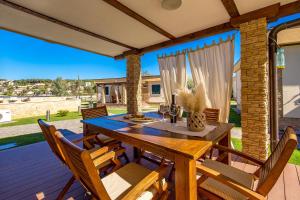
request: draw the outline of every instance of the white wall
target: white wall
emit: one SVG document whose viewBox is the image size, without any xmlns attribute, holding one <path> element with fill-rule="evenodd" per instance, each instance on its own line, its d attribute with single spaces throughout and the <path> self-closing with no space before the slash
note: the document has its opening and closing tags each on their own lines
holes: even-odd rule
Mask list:
<svg viewBox="0 0 300 200">
<path fill-rule="evenodd" d="M 284 47 L 285 53 L 286 67 L 283 71 L 283 105 L 283 116 L 285 117 L 296 118 L 300 118 L 300 45 L 295 45 L 291 46 L 288 46 Z"/>
<path fill-rule="evenodd" d="M 160 95 L 156 95 L 152 94 L 152 85 L 160 84 L 159 80 L 158 82 L 149 82 L 148 86 L 149 96 L 147 103 L 161 103 L 165 102 L 163 91 L 162 87 L 160 87 Z"/>
</svg>

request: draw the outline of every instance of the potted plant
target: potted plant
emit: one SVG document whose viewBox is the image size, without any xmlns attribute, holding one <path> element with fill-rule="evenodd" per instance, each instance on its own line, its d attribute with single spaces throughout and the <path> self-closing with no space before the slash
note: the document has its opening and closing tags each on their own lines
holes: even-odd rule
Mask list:
<svg viewBox="0 0 300 200">
<path fill-rule="evenodd" d="M 188 130 L 198 132 L 204 130 L 207 123 L 206 122 L 206 118 L 204 113 L 203 112 L 206 106 L 204 91 L 200 88 L 202 87 L 197 87 L 193 93 L 191 92 L 180 92 L 178 96 L 179 104 L 188 113 L 187 116 L 187 126 Z"/>
</svg>

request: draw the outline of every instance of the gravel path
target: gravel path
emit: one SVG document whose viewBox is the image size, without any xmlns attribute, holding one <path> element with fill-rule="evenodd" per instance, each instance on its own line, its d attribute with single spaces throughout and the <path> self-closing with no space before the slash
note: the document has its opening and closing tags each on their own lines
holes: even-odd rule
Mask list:
<svg viewBox="0 0 300 200">
<path fill-rule="evenodd" d="M 15 136 L 29 134 L 34 133 L 41 132 L 41 130 L 37 123 L 35 124 L 20 125 L 16 126 L 4 127 L 0 128 L 0 138 L 3 138 Z M 82 133 L 82 123 L 80 123 L 80 119 L 74 119 L 70 120 L 66 120 L 50 122 L 50 124 L 54 124 L 58 129 L 68 129 L 76 133 Z"/>
</svg>

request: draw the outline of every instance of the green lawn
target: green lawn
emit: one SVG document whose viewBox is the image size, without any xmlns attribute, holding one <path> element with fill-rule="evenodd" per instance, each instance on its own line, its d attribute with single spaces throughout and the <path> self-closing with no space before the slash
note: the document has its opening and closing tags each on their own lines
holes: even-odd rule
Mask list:
<svg viewBox="0 0 300 200">
<path fill-rule="evenodd" d="M 20 125 L 29 124 L 37 123 L 38 118 L 39 119 L 43 119 L 46 120 L 45 115 L 41 116 L 29 117 L 24 118 L 16 119 L 12 122 L 8 123 L 0 124 L 0 127 L 4 127 Z M 50 121 L 58 121 L 63 120 L 74 119 L 81 118 L 81 114 L 80 114 L 77 112 L 69 112 L 67 115 L 62 117 L 55 114 L 50 115 Z"/>
<path fill-rule="evenodd" d="M 41 133 L 35 133 L 31 134 L 25 135 L 11 137 L 5 138 L 0 139 L 0 145 L 3 145 L 12 143 L 16 143 L 16 146 L 22 146 L 38 142 L 43 141 L 45 140 L 43 134 Z"/>
<path fill-rule="evenodd" d="M 45 115 L 43 115 L 41 116 L 29 117 L 16 119 L 11 122 L 7 123 L 4 123 L 0 124 L 0 127 L 4 127 L 20 125 L 31 124 L 36 123 L 38 119 L 46 119 Z M 52 114 L 50 117 L 50 121 L 58 121 L 63 120 L 76 119 L 81 118 L 81 114 L 77 112 L 69 112 L 67 115 L 62 117 L 57 115 L 58 114 Z M 108 112 L 111 114 L 121 114 L 126 113 L 126 107 L 108 107 Z M 148 112 L 146 111 L 158 110 L 152 107 L 150 108 L 143 109 L 143 111 Z"/>
</svg>

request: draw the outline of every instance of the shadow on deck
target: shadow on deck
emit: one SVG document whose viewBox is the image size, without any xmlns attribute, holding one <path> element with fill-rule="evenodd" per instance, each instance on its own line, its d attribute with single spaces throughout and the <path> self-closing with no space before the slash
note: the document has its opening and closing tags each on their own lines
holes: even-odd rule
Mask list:
<svg viewBox="0 0 300 200">
<path fill-rule="evenodd" d="M 50 200 L 56 198 L 58 194 L 71 176 L 71 174 L 66 167 L 61 164 L 60 162 L 52 153 L 46 142 L 42 142 L 34 144 L 7 150 L 0 152 L 0 199 L 12 200 L 25 199 L 45 199 Z M 300 193 L 300 166 L 288 164 L 277 183 L 273 188 L 269 195 L 269 200 L 292 200 L 299 199 Z M 84 190 L 77 181 L 70 189 L 66 196 L 66 199 L 84 199 Z M 250 172 L 254 171 L 257 167 L 234 160 L 232 165 L 243 170 Z M 126 146 L 129 156 L 132 157 L 132 147 Z"/>
</svg>

